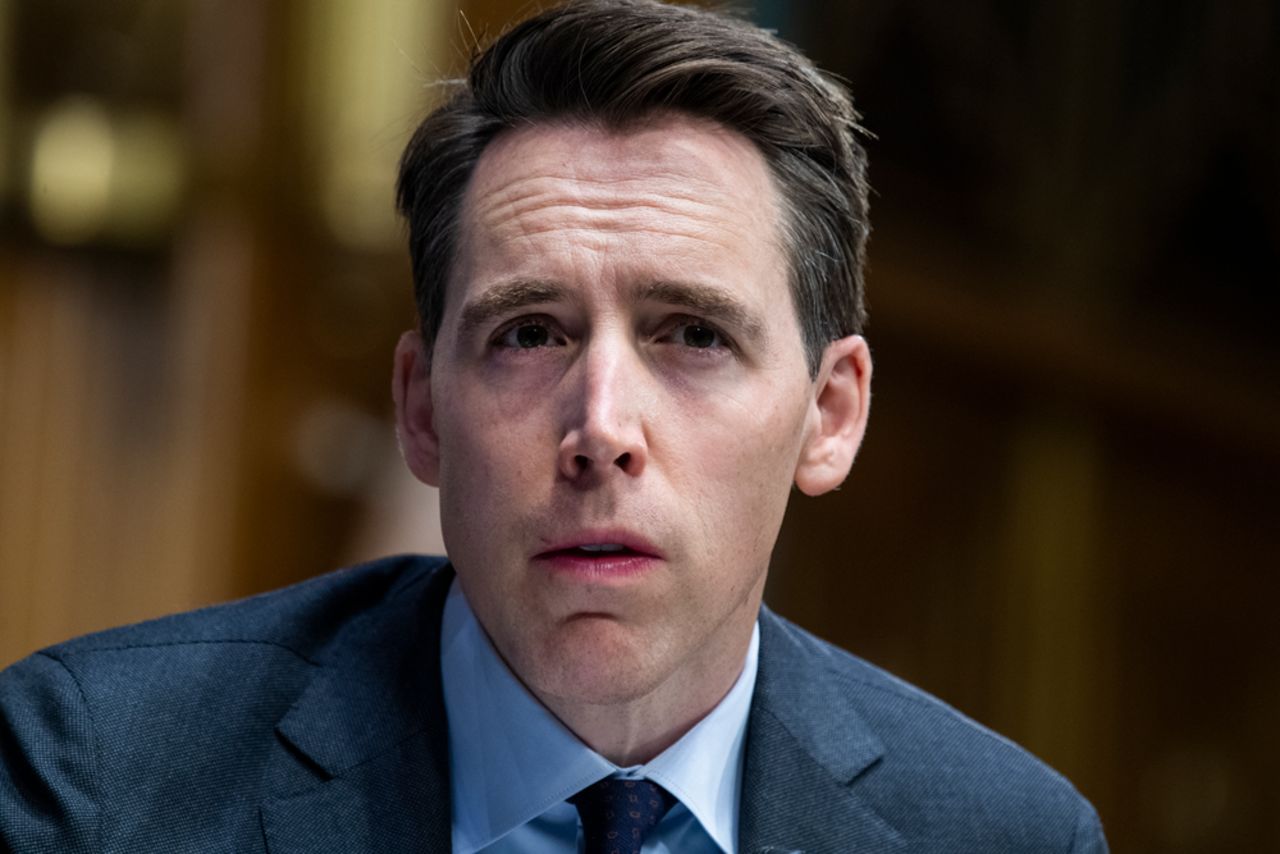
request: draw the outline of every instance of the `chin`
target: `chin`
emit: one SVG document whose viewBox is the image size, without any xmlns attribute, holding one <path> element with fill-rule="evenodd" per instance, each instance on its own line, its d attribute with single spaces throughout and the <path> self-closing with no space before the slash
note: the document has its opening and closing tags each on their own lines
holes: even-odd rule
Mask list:
<svg viewBox="0 0 1280 854">
<path fill-rule="evenodd" d="M 530 677 L 526 681 L 535 694 L 568 702 L 596 705 L 612 705 L 631 702 L 652 692 L 661 681 L 660 655 L 653 644 L 609 618 L 578 617 L 566 625 L 558 627 L 553 637 L 540 645 L 538 660 L 530 663 Z"/>
</svg>

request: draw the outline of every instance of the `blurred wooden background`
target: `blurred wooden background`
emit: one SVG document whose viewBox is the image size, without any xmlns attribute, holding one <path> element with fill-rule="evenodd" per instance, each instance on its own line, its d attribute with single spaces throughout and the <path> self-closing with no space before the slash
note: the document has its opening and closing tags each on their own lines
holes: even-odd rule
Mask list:
<svg viewBox="0 0 1280 854">
<path fill-rule="evenodd" d="M 1280 9 L 1266 0 L 1139 2 L 761 2 L 752 14 L 849 81 L 870 128 L 875 222 L 869 281 L 877 385 L 870 436 L 849 483 L 835 496 L 794 501 L 768 593 L 776 609 L 930 690 L 1031 748 L 1067 773 L 1099 807 L 1117 852 L 1265 851 L 1280 834 L 1280 665 L 1280 385 Z M 387 551 L 438 548 L 433 494 L 400 474 L 388 414 L 390 350 L 413 320 L 407 263 L 390 196 L 394 162 L 441 76 L 457 71 L 476 34 L 498 30 L 528 3 L 448 0 L 115 0 L 0 0 L 0 664 L 72 634 L 268 589 Z"/>
</svg>

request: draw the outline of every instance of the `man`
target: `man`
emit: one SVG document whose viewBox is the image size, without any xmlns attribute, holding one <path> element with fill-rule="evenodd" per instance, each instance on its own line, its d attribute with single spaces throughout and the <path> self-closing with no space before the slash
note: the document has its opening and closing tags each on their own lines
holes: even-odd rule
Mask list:
<svg viewBox="0 0 1280 854">
<path fill-rule="evenodd" d="M 849 98 L 792 49 L 753 27 L 713 14 L 638 0 L 591 0 L 535 15 L 476 58 L 466 84 L 421 124 L 402 160 L 398 202 L 408 221 L 421 328 L 400 339 L 392 383 L 402 450 L 415 476 L 438 487 L 449 563 L 405 557 L 347 571 L 248 601 L 69 642 L 15 665 L 0 681 L 0 840 L 20 852 L 125 850 L 571 852 L 1105 851 L 1097 815 L 1067 782 L 1020 750 L 914 689 L 760 609 L 766 571 L 792 485 L 817 496 L 845 479 L 866 426 L 872 361 L 861 332 L 861 265 L 867 229 L 865 163 Z"/>
</svg>

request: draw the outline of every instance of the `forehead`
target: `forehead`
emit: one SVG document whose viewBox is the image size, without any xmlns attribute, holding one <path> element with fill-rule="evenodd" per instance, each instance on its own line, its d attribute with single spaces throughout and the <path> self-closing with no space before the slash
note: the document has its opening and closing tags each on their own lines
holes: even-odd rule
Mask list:
<svg viewBox="0 0 1280 854">
<path fill-rule="evenodd" d="M 660 114 L 638 126 L 616 131 L 591 123 L 547 123 L 506 132 L 493 141 L 480 158 L 464 199 L 460 248 L 454 274 L 470 282 L 487 267 L 514 274 L 512 266 L 535 267 L 566 257 L 556 251 L 557 240 L 572 248 L 570 260 L 580 264 L 608 258 L 610 274 L 660 275 L 664 265 L 700 275 L 740 275 L 745 269 L 786 283 L 781 236 L 781 203 L 771 171 L 759 151 L 746 137 L 710 121 L 677 114 Z"/>
</svg>

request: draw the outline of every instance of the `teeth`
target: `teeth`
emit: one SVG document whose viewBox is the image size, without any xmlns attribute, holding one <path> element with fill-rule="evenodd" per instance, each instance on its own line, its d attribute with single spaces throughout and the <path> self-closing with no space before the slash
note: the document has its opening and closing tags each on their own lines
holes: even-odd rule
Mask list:
<svg viewBox="0 0 1280 854">
<path fill-rule="evenodd" d="M 579 546 L 580 550 L 591 552 L 615 552 L 624 550 L 624 545 L 609 543 L 607 544 L 592 544 Z"/>
</svg>

